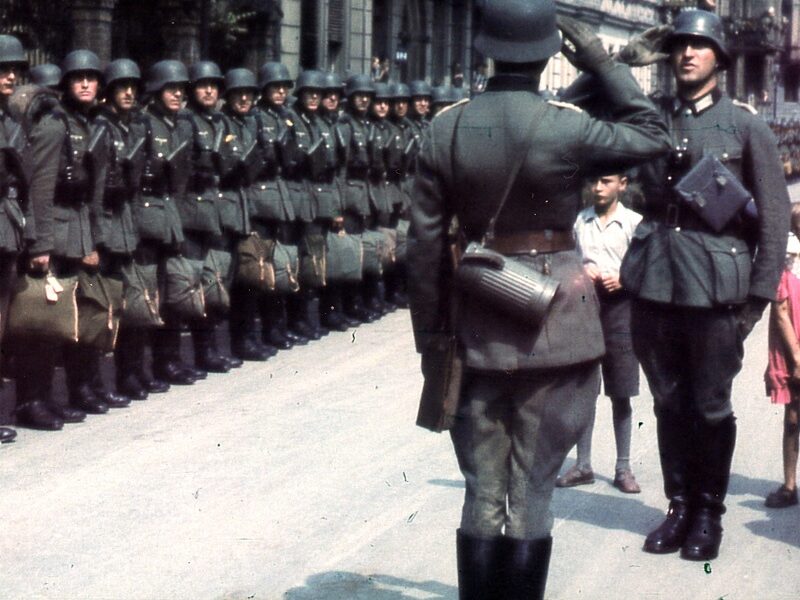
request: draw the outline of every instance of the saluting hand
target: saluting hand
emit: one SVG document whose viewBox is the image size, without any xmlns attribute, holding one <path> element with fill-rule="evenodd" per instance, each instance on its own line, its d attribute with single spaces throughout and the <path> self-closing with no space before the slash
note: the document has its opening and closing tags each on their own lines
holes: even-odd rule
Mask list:
<svg viewBox="0 0 800 600">
<path fill-rule="evenodd" d="M 622 48 L 616 56 L 617 61 L 633 66 L 645 66 L 650 65 L 668 58 L 670 55 L 662 51 L 663 45 L 668 35 L 674 31 L 673 25 L 658 25 L 650 28 L 632 38 L 626 46 Z"/>
<path fill-rule="evenodd" d="M 556 21 L 563 35 L 563 41 L 561 51 L 571 64 L 581 70 L 596 73 L 606 65 L 612 65 L 612 59 L 604 47 L 600 39 L 589 26 L 571 17 L 559 16 Z"/>
</svg>

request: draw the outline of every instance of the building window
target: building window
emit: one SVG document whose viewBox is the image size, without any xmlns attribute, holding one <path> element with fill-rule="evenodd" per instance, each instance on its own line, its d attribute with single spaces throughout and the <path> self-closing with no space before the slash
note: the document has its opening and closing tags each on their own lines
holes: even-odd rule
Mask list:
<svg viewBox="0 0 800 600">
<path fill-rule="evenodd" d="M 318 64 L 319 34 L 318 26 L 319 20 L 319 4 L 318 0 L 302 0 L 301 7 L 301 13 L 300 54 L 299 62 L 302 69 L 312 69 L 317 68 Z"/>
</svg>

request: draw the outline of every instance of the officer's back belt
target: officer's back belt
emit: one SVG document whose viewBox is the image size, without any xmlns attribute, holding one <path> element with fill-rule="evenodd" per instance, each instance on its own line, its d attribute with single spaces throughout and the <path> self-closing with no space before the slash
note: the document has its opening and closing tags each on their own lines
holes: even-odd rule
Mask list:
<svg viewBox="0 0 800 600">
<path fill-rule="evenodd" d="M 498 234 L 485 245 L 489 248 L 506 255 L 519 254 L 528 254 L 549 253 L 572 250 L 576 247 L 573 232 L 569 231 L 551 230 L 540 230 Z"/>
</svg>

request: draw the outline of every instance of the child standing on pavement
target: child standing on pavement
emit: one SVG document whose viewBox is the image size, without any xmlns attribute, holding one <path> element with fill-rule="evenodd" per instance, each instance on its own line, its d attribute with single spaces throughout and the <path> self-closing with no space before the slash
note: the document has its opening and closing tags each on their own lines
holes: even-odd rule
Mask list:
<svg viewBox="0 0 800 600">
<path fill-rule="evenodd" d="M 631 469 L 630 458 L 632 423 L 631 397 L 639 394 L 639 365 L 633 351 L 631 336 L 631 299 L 620 283 L 620 266 L 632 239 L 633 233 L 643 217 L 619 202 L 628 185 L 627 177 L 620 173 L 601 176 L 593 181 L 590 188 L 593 204 L 579 213 L 574 228 L 576 242 L 582 256 L 584 269 L 595 284 L 600 305 L 600 315 L 606 351 L 601 363 L 604 393 L 611 398 L 613 427 L 617 453 L 613 486 L 625 493 L 639 493 L 640 488 Z M 594 418 L 578 440 L 576 464 L 556 480 L 556 487 L 571 487 L 595 482 L 591 462 L 591 442 Z"/>
<path fill-rule="evenodd" d="M 765 378 L 772 403 L 784 405 L 783 454 L 784 484 L 768 495 L 765 504 L 771 508 L 782 508 L 798 504 L 796 474 L 798 459 L 798 444 L 800 401 L 800 238 L 800 205 L 793 204 L 791 214 L 791 229 L 787 246 L 786 264 L 779 283 L 776 299 L 772 305 L 769 334 L 769 362 Z"/>
</svg>

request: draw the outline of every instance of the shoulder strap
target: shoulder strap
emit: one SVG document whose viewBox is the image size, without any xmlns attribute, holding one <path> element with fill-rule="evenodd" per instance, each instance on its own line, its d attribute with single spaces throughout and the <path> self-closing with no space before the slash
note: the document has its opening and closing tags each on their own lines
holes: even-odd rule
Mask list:
<svg viewBox="0 0 800 600">
<path fill-rule="evenodd" d="M 496 222 L 504 207 L 511 189 L 516 181 L 519 172 L 527 156 L 530 146 L 523 151 L 521 150 L 517 153 L 517 159 L 514 164 L 497 209 L 489 223 L 486 231 L 481 241 L 484 246 L 493 240 Z M 529 140 L 535 124 L 548 105 L 544 100 L 532 111 L 530 120 L 526 128 L 526 139 Z"/>
<path fill-rule="evenodd" d="M 55 118 L 62 122 L 65 128 L 66 135 L 65 136 L 65 142 L 68 165 L 72 166 L 74 163 L 73 148 L 71 136 L 71 128 L 66 114 L 60 110 L 55 110 L 50 114 Z"/>
</svg>

